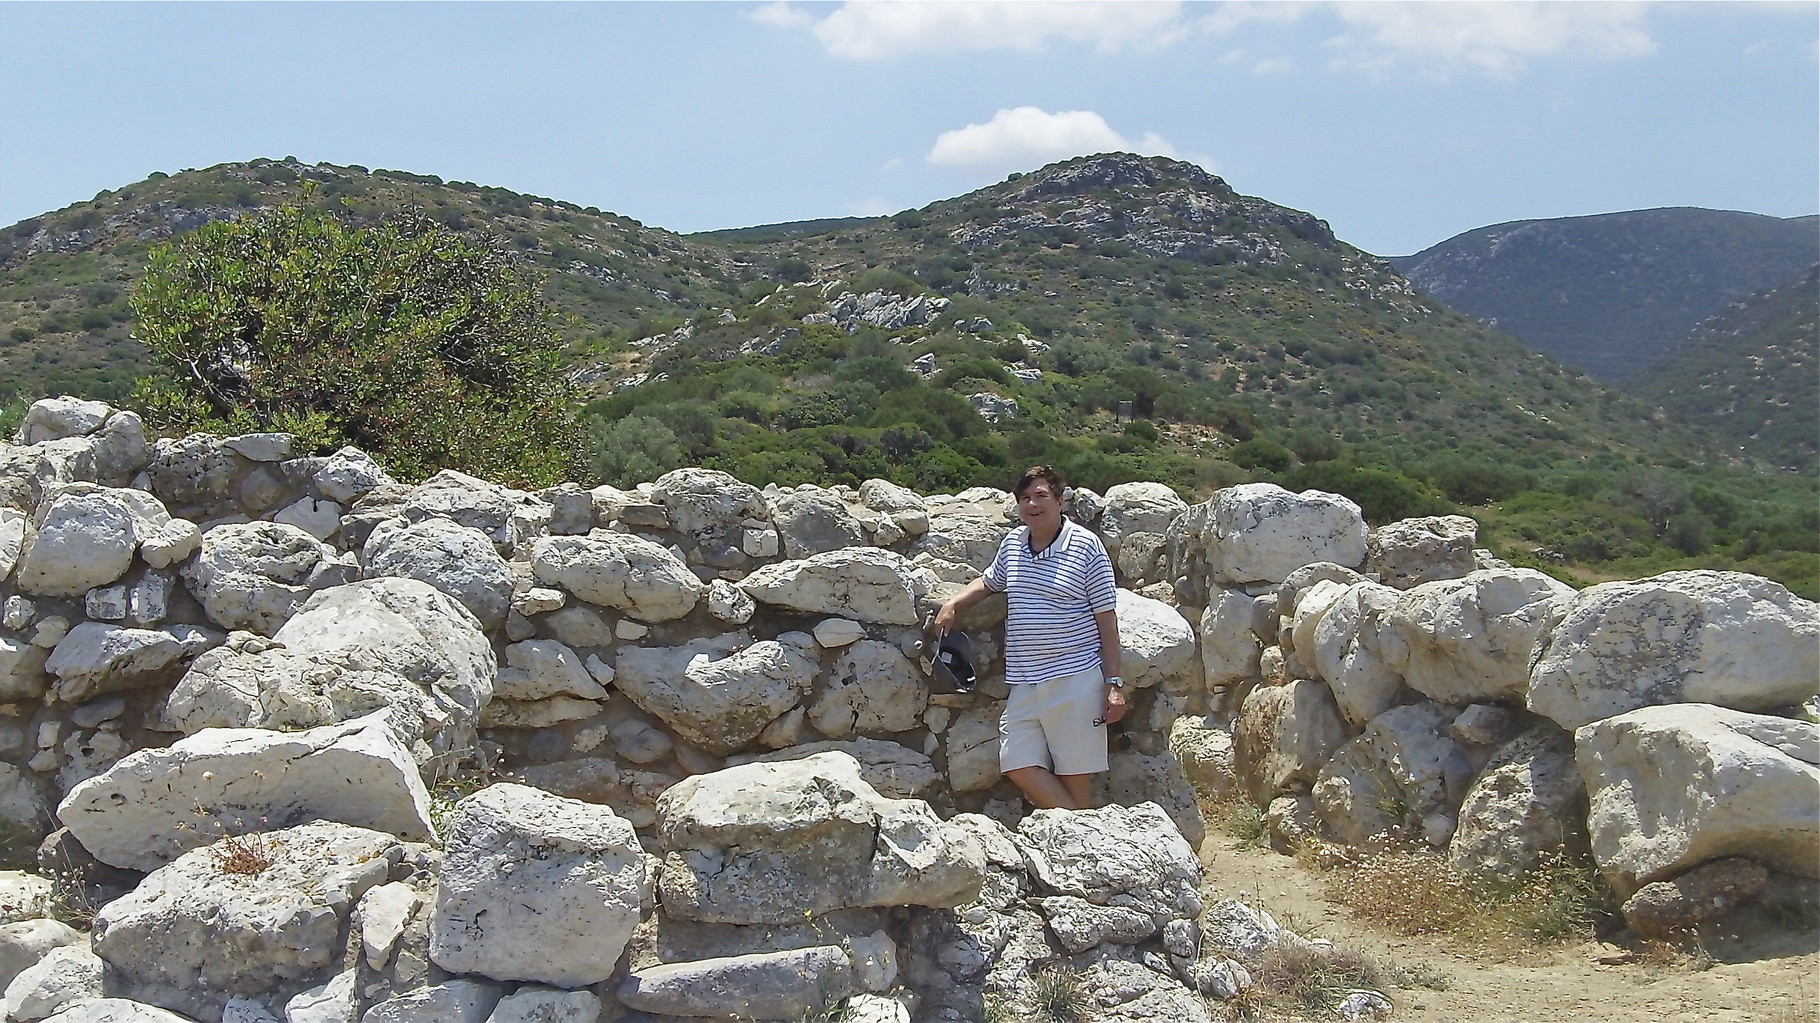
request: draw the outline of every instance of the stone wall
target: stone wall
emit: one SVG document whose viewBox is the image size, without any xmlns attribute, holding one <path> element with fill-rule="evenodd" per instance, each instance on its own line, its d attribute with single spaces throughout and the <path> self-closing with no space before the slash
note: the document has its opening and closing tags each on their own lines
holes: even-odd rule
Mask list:
<svg viewBox="0 0 1820 1023">
<path fill-rule="evenodd" d="M 1590 850 L 1614 886 L 1655 909 L 1690 868 L 1744 856 L 1768 876 L 1813 876 L 1820 849 L 1820 730 L 1797 710 L 1820 689 L 1820 609 L 1755 576 L 1695 571 L 1575 590 L 1474 550 L 1476 524 L 1457 515 L 1370 527 L 1344 497 L 1246 484 L 1191 507 L 1157 483 L 1070 493 L 1069 514 L 1102 536 L 1117 568 L 1124 672 L 1134 692 L 1094 812 L 1027 815 L 996 765 L 1002 599 L 967 612 L 983 683 L 970 695 L 937 691 L 921 665 L 922 622 L 987 564 L 1016 519 L 1005 491 L 922 496 L 896 486 L 757 488 L 712 470 L 682 469 L 630 491 L 569 485 L 525 493 L 451 471 L 403 485 L 358 450 L 299 457 L 285 434 L 149 441 L 133 413 L 63 398 L 38 402 L 0 459 L 0 804 L 14 861 L 79 875 L 101 912 L 81 955 L 26 955 L 47 976 L 108 978 L 106 990 L 200 1019 L 492 1019 L 715 1015 L 786 1019 L 852 995 L 887 1018 L 966 1019 L 1042 962 L 1061 957 L 1130 995 L 1116 1004 L 1192 1015 L 1190 991 L 1238 991 L 1198 897 L 1199 798 L 1247 798 L 1267 813 L 1274 841 L 1424 842 L 1474 872 L 1519 872 L 1560 851 Z M 1117 862 L 1133 832 L 1174 853 L 1148 865 Z M 293 874 L 346 863 L 302 896 Z M 247 858 L 272 864 L 249 876 L 222 869 Z M 457 801 L 450 782 L 495 783 Z M 220 963 L 221 942 L 260 950 Z M 55 987 L 33 974 L 20 997 Z"/>
</svg>

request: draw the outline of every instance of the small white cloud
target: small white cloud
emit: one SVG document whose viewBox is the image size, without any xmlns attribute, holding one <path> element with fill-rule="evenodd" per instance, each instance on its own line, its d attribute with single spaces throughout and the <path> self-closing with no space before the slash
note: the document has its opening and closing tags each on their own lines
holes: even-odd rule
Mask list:
<svg viewBox="0 0 1820 1023">
<path fill-rule="evenodd" d="M 1554 56 L 1620 59 L 1652 53 L 1656 45 L 1647 28 L 1647 3 L 1472 2 L 1370 3 L 1338 3 L 1334 9 L 1348 29 L 1328 43 L 1342 54 L 1335 60 L 1335 67 L 1380 71 L 1414 62 L 1437 74 L 1468 67 L 1504 77 L 1522 70 L 1530 59 Z"/>
<path fill-rule="evenodd" d="M 1285 74 L 1295 71 L 1296 67 L 1294 60 L 1284 57 L 1261 59 L 1252 65 L 1251 71 L 1258 76 Z"/>
<path fill-rule="evenodd" d="M 1064 111 L 1050 113 L 1033 106 L 999 110 L 991 120 L 942 133 L 925 158 L 930 164 L 981 169 L 1027 169 L 1059 159 L 1097 153 L 1118 151 L 1177 157 L 1177 149 L 1160 135 L 1147 131 L 1134 142 L 1114 130 L 1101 115 L 1092 111 Z"/>
<path fill-rule="evenodd" d="M 904 165 L 904 159 L 901 157 L 894 157 L 887 161 L 881 166 L 881 170 L 885 172 L 893 172 L 901 169 Z"/>
<path fill-rule="evenodd" d="M 882 216 L 896 212 L 903 207 L 894 204 L 886 198 L 881 196 L 871 196 L 855 200 L 849 200 L 845 205 L 850 215 L 864 217 Z"/>
<path fill-rule="evenodd" d="M 1076 0 L 1072 2 L 1038 2 L 1034 0 L 973 0 L 966 2 L 919 2 L 912 0 L 872 0 L 846 3 L 819 20 L 795 7 L 788 7 L 788 13 L 764 13 L 785 4 L 768 5 L 752 16 L 778 25 L 808 25 L 830 55 L 857 60 L 882 59 L 917 53 L 996 49 L 1037 50 L 1053 41 L 1091 44 L 1102 50 L 1168 45 L 1188 29 L 1176 0 Z"/>
<path fill-rule="evenodd" d="M 760 5 L 748 15 L 753 21 L 785 28 L 797 28 L 812 25 L 815 19 L 808 13 L 783 0 Z"/>
</svg>

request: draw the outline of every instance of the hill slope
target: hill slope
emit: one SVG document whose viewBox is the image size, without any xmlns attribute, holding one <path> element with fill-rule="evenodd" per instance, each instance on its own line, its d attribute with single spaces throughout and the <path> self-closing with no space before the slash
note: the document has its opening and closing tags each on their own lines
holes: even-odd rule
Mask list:
<svg viewBox="0 0 1820 1023">
<path fill-rule="evenodd" d="M 1684 343 L 1669 352 L 1658 362 L 1626 382 L 1626 389 L 1662 407 L 1678 420 L 1699 423 L 1744 448 L 1757 451 L 1793 472 L 1813 468 L 1820 434 L 1820 267 L 1815 265 L 1798 280 L 1734 304 L 1698 327 Z"/>
<path fill-rule="evenodd" d="M 1782 219 L 1745 213 L 1686 208 L 1666 208 L 1595 216 L 1507 223 L 1469 231 L 1416 254 L 1391 260 L 1414 284 L 1441 301 L 1521 339 L 1531 347 L 1605 381 L 1620 381 L 1652 363 L 1700 323 L 1734 301 L 1789 282 L 1820 257 L 1816 217 Z"/>
</svg>

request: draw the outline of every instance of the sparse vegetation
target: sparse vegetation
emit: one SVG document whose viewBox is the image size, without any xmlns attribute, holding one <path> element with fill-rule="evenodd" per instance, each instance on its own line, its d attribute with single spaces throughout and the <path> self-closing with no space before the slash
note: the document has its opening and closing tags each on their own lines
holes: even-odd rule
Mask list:
<svg viewBox="0 0 1820 1023">
<path fill-rule="evenodd" d="M 1027 981 L 1028 999 L 1037 1019 L 1054 1023 L 1076 1023 L 1087 1018 L 1091 1008 L 1091 998 L 1077 971 L 1068 965 L 1053 964 L 1035 972 Z"/>
<path fill-rule="evenodd" d="M 1305 1011 L 1331 1011 L 1354 989 L 1382 989 L 1389 978 L 1378 962 L 1366 953 L 1342 947 L 1316 945 L 1303 941 L 1279 940 L 1256 957 L 1248 967 L 1259 993 L 1270 1002 L 1287 1003 Z"/>
<path fill-rule="evenodd" d="M 217 871 L 224 874 L 250 876 L 261 874 L 272 866 L 280 841 L 268 838 L 266 834 L 257 831 L 226 837 L 207 847 L 211 862 Z"/>
</svg>

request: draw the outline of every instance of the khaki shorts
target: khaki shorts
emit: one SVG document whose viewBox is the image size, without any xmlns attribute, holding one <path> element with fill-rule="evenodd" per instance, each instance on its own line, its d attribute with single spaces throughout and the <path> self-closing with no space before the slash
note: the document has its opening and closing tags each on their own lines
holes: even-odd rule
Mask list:
<svg viewBox="0 0 1820 1023">
<path fill-rule="evenodd" d="M 1059 775 L 1091 774 L 1108 770 L 1107 728 L 1095 723 L 1105 712 L 1105 680 L 1099 667 L 1039 683 L 1009 685 L 1010 693 L 1000 723 L 1000 769 L 1005 772 L 1026 767 L 1044 767 Z"/>
</svg>

